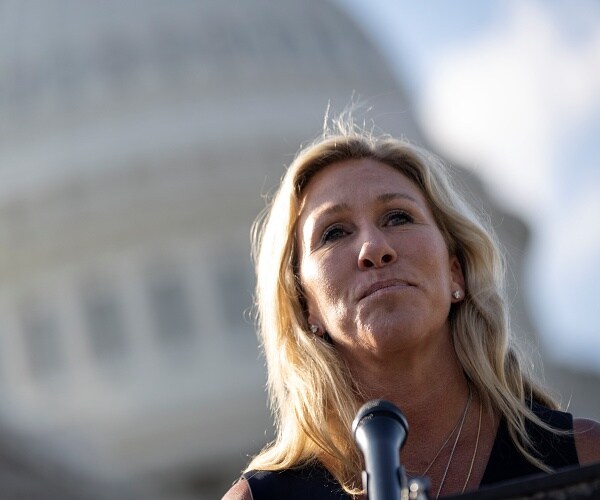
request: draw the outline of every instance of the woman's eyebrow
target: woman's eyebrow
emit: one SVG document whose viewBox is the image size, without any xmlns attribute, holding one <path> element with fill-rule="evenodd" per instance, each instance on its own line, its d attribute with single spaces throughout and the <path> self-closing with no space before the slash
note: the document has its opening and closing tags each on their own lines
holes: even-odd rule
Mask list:
<svg viewBox="0 0 600 500">
<path fill-rule="evenodd" d="M 349 204 L 345 203 L 340 203 L 338 204 L 329 205 L 321 209 L 318 209 L 314 215 L 315 218 L 318 217 L 326 216 L 343 212 L 349 210 L 350 208 Z"/>
<path fill-rule="evenodd" d="M 313 215 L 314 218 L 326 216 L 339 213 L 350 210 L 350 205 L 346 203 L 336 203 L 317 210 Z M 417 199 L 409 194 L 400 192 L 382 193 L 375 198 L 377 202 L 383 203 L 399 199 L 406 199 L 418 204 L 420 203 Z"/>
<path fill-rule="evenodd" d="M 377 197 L 377 201 L 382 202 L 387 202 L 392 201 L 398 199 L 407 199 L 415 203 L 419 203 L 417 199 L 410 195 L 405 193 L 395 192 L 389 193 L 384 193 L 378 196 Z"/>
</svg>

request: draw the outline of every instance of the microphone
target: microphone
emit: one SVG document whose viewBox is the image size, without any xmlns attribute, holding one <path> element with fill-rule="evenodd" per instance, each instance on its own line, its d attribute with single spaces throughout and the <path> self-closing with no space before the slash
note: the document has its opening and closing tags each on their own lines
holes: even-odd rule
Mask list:
<svg viewBox="0 0 600 500">
<path fill-rule="evenodd" d="M 353 436 L 365 459 L 365 469 L 362 476 L 363 484 L 369 500 L 400 500 L 405 481 L 404 473 L 400 463 L 400 450 L 404 443 L 408 432 L 408 424 L 405 417 L 396 406 L 386 400 L 373 400 L 364 404 L 358 411 L 352 424 Z"/>
</svg>

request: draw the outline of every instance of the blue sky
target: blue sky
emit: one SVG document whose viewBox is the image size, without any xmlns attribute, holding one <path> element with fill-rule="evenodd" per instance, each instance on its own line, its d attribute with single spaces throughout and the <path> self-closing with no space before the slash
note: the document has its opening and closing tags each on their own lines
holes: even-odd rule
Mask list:
<svg viewBox="0 0 600 500">
<path fill-rule="evenodd" d="M 600 323 L 595 315 L 600 303 L 600 4 L 594 0 L 499 0 L 415 1 L 387 0 L 337 0 L 360 22 L 384 54 L 412 98 L 417 120 L 430 143 L 444 156 L 477 172 L 498 203 L 524 219 L 532 230 L 532 243 L 527 259 L 526 294 L 545 347 L 553 357 L 600 371 Z"/>
</svg>

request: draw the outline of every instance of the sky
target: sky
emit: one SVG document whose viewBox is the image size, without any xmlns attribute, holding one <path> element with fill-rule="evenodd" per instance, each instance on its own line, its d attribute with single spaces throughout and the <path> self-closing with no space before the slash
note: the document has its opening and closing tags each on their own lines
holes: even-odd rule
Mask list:
<svg viewBox="0 0 600 500">
<path fill-rule="evenodd" d="M 545 351 L 558 361 L 581 365 L 600 372 L 600 325 L 596 314 L 600 303 L 600 3 L 595 0 L 495 0 L 415 1 L 393 0 L 336 0 L 353 15 L 379 47 L 413 101 L 416 118 L 428 142 L 446 159 L 476 171 L 497 203 L 523 219 L 530 226 L 532 242 L 526 259 L 525 293 Z"/>
</svg>

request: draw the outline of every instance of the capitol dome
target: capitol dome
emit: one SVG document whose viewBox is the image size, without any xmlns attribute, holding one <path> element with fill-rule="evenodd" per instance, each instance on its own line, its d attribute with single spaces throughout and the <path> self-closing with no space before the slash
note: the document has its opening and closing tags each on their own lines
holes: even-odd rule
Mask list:
<svg viewBox="0 0 600 500">
<path fill-rule="evenodd" d="M 354 99 L 372 108 L 376 125 L 387 132 L 419 139 L 401 88 L 373 45 L 344 12 L 330 2 L 318 0 L 171 1 L 98 0 L 89 2 L 24 0 L 2 4 L 0 40 L 0 305 L 4 320 L 0 327 L 2 399 L 0 413 L 5 426 L 41 444 L 69 465 L 109 479 L 130 477 L 151 485 L 171 499 L 194 487 L 210 499 L 238 474 L 247 454 L 258 451 L 271 431 L 264 389 L 264 373 L 250 313 L 253 283 L 248 236 L 250 225 L 301 143 L 317 136 L 327 107 L 339 112 Z"/>
<path fill-rule="evenodd" d="M 202 1 L 113 1 L 81 2 L 71 1 L 7 3 L 3 8 L 0 68 L 3 80 L 0 144 L 3 158 L 1 194 L 15 193 L 15 189 L 30 189 L 31 185 L 57 181 L 55 177 L 90 174 L 115 168 L 130 156 L 151 156 L 167 147 L 178 148 L 242 136 L 269 134 L 275 143 L 296 129 L 306 134 L 306 121 L 316 130 L 329 100 L 339 109 L 356 97 L 377 108 L 378 125 L 387 130 L 388 125 L 412 138 L 415 134 L 401 90 L 376 50 L 344 13 L 329 2 L 310 0 L 305 2 L 256 0 L 232 2 Z M 112 161 L 97 162 L 99 155 Z"/>
</svg>

